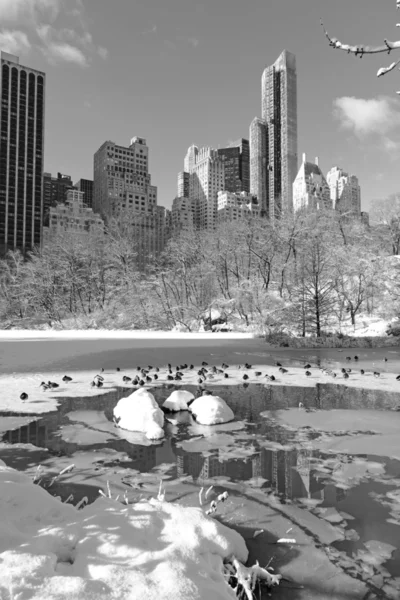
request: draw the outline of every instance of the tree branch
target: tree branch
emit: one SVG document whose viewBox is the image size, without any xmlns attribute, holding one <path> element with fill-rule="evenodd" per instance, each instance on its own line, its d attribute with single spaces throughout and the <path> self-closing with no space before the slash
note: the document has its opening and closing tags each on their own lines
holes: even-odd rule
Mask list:
<svg viewBox="0 0 400 600">
<path fill-rule="evenodd" d="M 364 54 L 372 54 L 385 52 L 389 55 L 392 50 L 400 49 L 400 40 L 393 42 L 386 39 L 384 41 L 384 45 L 380 46 L 351 45 L 342 43 L 336 38 L 330 36 L 324 26 L 324 25 L 321 19 L 321 25 L 328 40 L 330 46 L 336 49 L 340 49 L 356 55 L 355 56 L 359 55 L 361 59 Z"/>
</svg>

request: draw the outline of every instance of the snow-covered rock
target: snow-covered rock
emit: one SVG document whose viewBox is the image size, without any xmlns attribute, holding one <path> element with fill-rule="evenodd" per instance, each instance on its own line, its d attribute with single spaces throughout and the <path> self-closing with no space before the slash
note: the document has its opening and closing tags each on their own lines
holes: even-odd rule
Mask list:
<svg viewBox="0 0 400 600">
<path fill-rule="evenodd" d="M 168 600 L 202 600 L 207 597 L 216 600 L 231 600 L 236 596 L 223 577 L 223 561 L 234 554 L 241 562 L 247 562 L 248 552 L 244 539 L 236 532 L 203 513 L 201 508 L 185 507 L 157 500 L 143 501 L 127 506 L 102 497 L 80 511 L 70 504 L 63 504 L 39 486 L 33 484 L 28 476 L 0 465 L 0 598 L 62 600 L 94 599 L 99 600 Z"/>
<path fill-rule="evenodd" d="M 140 388 L 127 397 L 121 399 L 114 409 L 114 416 L 117 421 L 120 428 L 132 431 L 138 431 L 144 433 L 148 439 L 159 439 L 165 436 L 163 431 L 164 421 L 164 414 L 151 393 L 143 388 Z"/>
<path fill-rule="evenodd" d="M 187 403 L 194 399 L 195 397 L 191 392 L 183 390 L 177 390 L 172 392 L 170 396 L 166 399 L 162 406 L 166 409 L 172 411 L 181 411 L 188 410 L 189 408 Z"/>
<path fill-rule="evenodd" d="M 206 395 L 198 398 L 189 406 L 189 410 L 196 419 L 197 422 L 204 425 L 213 425 L 228 422 L 234 420 L 234 413 L 222 398 L 212 395 Z"/>
</svg>

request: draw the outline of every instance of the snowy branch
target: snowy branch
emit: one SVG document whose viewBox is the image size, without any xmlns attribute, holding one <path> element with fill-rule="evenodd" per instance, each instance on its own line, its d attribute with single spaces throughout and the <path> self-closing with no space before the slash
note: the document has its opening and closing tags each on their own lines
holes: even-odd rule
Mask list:
<svg viewBox="0 0 400 600">
<path fill-rule="evenodd" d="M 384 45 L 378 46 L 357 45 L 353 45 L 347 44 L 341 42 L 336 38 L 330 36 L 324 26 L 324 25 L 321 19 L 321 25 L 328 40 L 330 46 L 336 49 L 340 49 L 356 55 L 360 56 L 361 59 L 364 54 L 372 54 L 385 52 L 390 55 L 391 50 L 400 49 L 400 40 L 392 42 L 386 39 L 384 41 Z"/>
</svg>

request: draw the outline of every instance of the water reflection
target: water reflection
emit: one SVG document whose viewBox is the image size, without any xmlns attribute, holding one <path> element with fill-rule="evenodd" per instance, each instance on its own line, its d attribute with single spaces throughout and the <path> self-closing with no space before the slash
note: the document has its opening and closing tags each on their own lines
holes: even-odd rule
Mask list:
<svg viewBox="0 0 400 600">
<path fill-rule="evenodd" d="M 134 469 L 139 476 L 153 472 L 161 465 L 168 464 L 168 477 L 173 479 L 190 476 L 201 485 L 222 478 L 245 485 L 247 494 L 256 487 L 266 494 L 276 494 L 281 501 L 298 503 L 336 528 L 340 541 L 336 546 L 350 556 L 364 548 L 363 543 L 375 539 L 400 547 L 400 461 L 383 457 L 326 452 L 313 448 L 312 443 L 319 433 L 306 427 L 299 429 L 286 427 L 274 417 L 277 410 L 296 407 L 301 401 L 305 406 L 328 410 L 334 408 L 357 409 L 388 409 L 398 405 L 400 395 L 376 390 L 357 390 L 331 384 L 321 384 L 313 388 L 267 385 L 250 385 L 246 387 L 214 388 L 214 393 L 223 397 L 235 413 L 235 423 L 213 427 L 201 427 L 195 424 L 188 413 L 169 414 L 165 439 L 155 443 L 116 428 L 112 422 L 112 411 L 119 399 L 132 393 L 132 389 L 120 388 L 114 392 L 93 398 L 64 398 L 57 412 L 49 413 L 31 424 L 6 432 L 1 440 L 10 444 L 27 443 L 46 448 L 53 454 L 71 456 L 82 451 L 98 451 L 93 457 L 93 464 L 101 462 L 101 450 L 112 449 L 126 456 L 115 461 L 115 465 L 128 471 L 124 476 L 129 478 L 129 470 Z M 400 557 L 397 551 L 386 565 L 392 575 L 400 575 Z M 153 389 L 156 400 L 163 401 L 176 386 Z M 196 387 L 184 386 L 190 391 L 196 392 Z M 268 410 L 268 419 L 259 415 Z M 107 458 L 107 465 L 112 466 L 114 460 Z"/>
</svg>

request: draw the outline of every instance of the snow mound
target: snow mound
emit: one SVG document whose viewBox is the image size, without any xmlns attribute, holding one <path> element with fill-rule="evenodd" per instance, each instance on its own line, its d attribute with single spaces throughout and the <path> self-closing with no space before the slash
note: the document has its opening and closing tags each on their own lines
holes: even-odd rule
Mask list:
<svg viewBox="0 0 400 600">
<path fill-rule="evenodd" d="M 144 433 L 148 439 L 159 439 L 165 436 L 163 431 L 164 421 L 164 413 L 158 405 L 153 395 L 147 390 L 140 388 L 127 397 L 121 399 L 114 409 L 114 416 L 117 421 L 120 428 L 132 431 L 138 431 Z"/>
<path fill-rule="evenodd" d="M 189 406 L 189 410 L 196 419 L 197 422 L 204 425 L 213 425 L 228 422 L 234 420 L 234 413 L 222 398 L 212 395 L 206 395 L 198 398 Z"/>
<path fill-rule="evenodd" d="M 236 596 L 223 577 L 223 560 L 235 555 L 242 563 L 248 559 L 248 552 L 244 539 L 236 532 L 204 514 L 200 508 L 183 507 L 158 500 L 143 501 L 127 506 L 102 497 L 82 510 L 61 502 L 33 483 L 26 475 L 0 465 L 0 513 L 2 517 L 0 528 L 0 598 L 21 598 L 25 600 L 79 600 L 83 598 L 101 600 L 171 600 L 202 600 L 207 597 L 216 600 L 231 600 Z"/>
<path fill-rule="evenodd" d="M 192 393 L 184 390 L 177 390 L 172 392 L 170 396 L 166 399 L 162 406 L 166 409 L 177 412 L 177 411 L 181 411 L 188 410 L 189 408 L 187 403 L 194 399 L 195 397 Z"/>
</svg>

